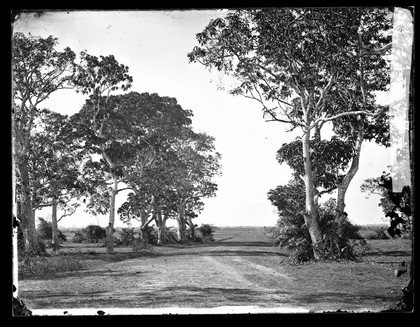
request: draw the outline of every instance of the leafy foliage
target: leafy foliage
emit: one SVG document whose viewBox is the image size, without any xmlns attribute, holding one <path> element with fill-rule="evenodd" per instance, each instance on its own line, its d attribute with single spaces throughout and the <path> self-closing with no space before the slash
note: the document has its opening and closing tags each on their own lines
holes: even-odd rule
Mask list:
<svg viewBox="0 0 420 327">
<path fill-rule="evenodd" d="M 188 55 L 190 62 L 197 62 L 210 69 L 217 69 L 238 82 L 230 91 L 233 95 L 241 95 L 257 101 L 262 107 L 264 116 L 267 120 L 290 124 L 290 130 L 300 127 L 303 133 L 301 140 L 282 146 L 278 153 L 278 161 L 287 163 L 294 169 L 296 178 L 302 177 L 305 181 L 305 216 L 313 243 L 322 244 L 315 205 L 319 196 L 334 189 L 344 178 L 338 171 L 345 169 L 350 160 L 358 157 L 359 153 L 353 149 L 361 134 L 368 139 L 374 139 L 379 143 L 387 143 L 387 134 L 375 120 L 377 115 L 383 122 L 386 118 L 382 111 L 386 109 L 374 105 L 374 91 L 384 91 L 389 83 L 389 65 L 383 54 L 391 47 L 392 14 L 387 9 L 369 8 L 266 8 L 239 10 L 229 13 L 223 18 L 214 19 L 196 36 L 198 44 Z M 320 130 L 326 122 L 332 122 L 337 136 L 330 141 L 320 140 Z M 340 192 L 349 185 L 346 178 L 346 184 L 341 185 Z M 340 196 L 340 211 L 343 206 Z M 366 116 L 374 117 L 370 121 Z M 313 130 L 313 140 L 310 134 Z"/>
<path fill-rule="evenodd" d="M 29 98 L 35 106 L 44 100 L 53 92 L 59 89 L 69 87 L 73 75 L 75 54 L 68 46 L 62 52 L 55 50 L 59 40 L 52 36 L 45 38 L 29 35 L 18 32 L 13 34 L 12 40 L 13 88 L 15 101 L 19 101 L 25 105 L 29 105 Z M 20 111 L 15 113 L 21 116 L 15 122 L 28 122 L 28 119 L 23 119 L 28 112 L 18 110 Z M 25 127 L 30 128 L 30 126 Z"/>
<path fill-rule="evenodd" d="M 119 64 L 113 55 L 103 56 L 102 55 L 98 57 L 91 55 L 84 51 L 82 51 L 80 55 L 81 59 L 81 63 L 77 67 L 77 72 L 73 78 L 73 82 L 77 89 L 84 94 L 88 94 L 91 93 L 95 95 L 100 95 L 106 92 L 114 91 L 120 88 L 125 91 L 129 89 L 133 80 L 131 76 L 128 73 L 129 67 L 122 64 Z"/>
<path fill-rule="evenodd" d="M 101 241 L 106 237 L 106 233 L 105 229 L 98 225 L 89 225 L 83 229 L 82 233 L 85 237 L 86 242 L 91 243 L 97 243 Z"/>
<path fill-rule="evenodd" d="M 313 252 L 311 240 L 303 215 L 305 204 L 304 186 L 302 181 L 298 180 L 293 180 L 284 186 L 279 186 L 268 193 L 268 198 L 277 209 L 279 214 L 279 219 L 272 235 L 274 243 L 281 247 L 287 247 L 291 252 L 289 259 L 291 263 L 301 263 L 313 259 Z M 354 249 L 355 243 L 364 244 L 362 238 L 358 232 L 359 227 L 354 225 L 346 218 L 339 221 L 335 220 L 336 204 L 334 199 L 330 199 L 322 205 L 318 207 L 319 224 L 324 242 L 324 259 L 348 259 L 353 260 L 357 257 Z"/>
<path fill-rule="evenodd" d="M 76 231 L 73 236 L 72 238 L 72 242 L 75 243 L 85 243 L 87 242 L 86 235 L 82 232 L 84 231 Z"/>
<path fill-rule="evenodd" d="M 29 154 L 29 173 L 32 197 L 32 206 L 35 209 L 51 205 L 55 198 L 60 208 L 65 209 L 70 206 L 70 201 L 81 197 L 86 191 L 88 186 L 79 177 L 79 167 L 83 158 L 83 154 L 77 142 L 67 134 L 66 126 L 69 122 L 68 117 L 45 109 L 40 111 L 34 123 L 34 129 L 31 136 Z"/>
<path fill-rule="evenodd" d="M 16 175 L 20 185 L 17 189 L 17 198 L 21 207 L 18 217 L 27 231 L 26 235 L 29 242 L 29 246 L 35 249 L 38 247 L 33 213 L 28 159 L 29 154 L 31 133 L 35 117 L 39 112 L 39 106 L 54 92 L 58 90 L 71 87 L 71 82 L 74 71 L 74 64 L 75 54 L 68 46 L 62 51 L 57 51 L 56 47 L 58 40 L 52 36 L 45 38 L 38 37 L 21 33 L 14 33 L 12 37 L 12 95 L 13 99 L 12 110 L 12 149 Z"/>
<path fill-rule="evenodd" d="M 383 52 L 377 50 L 389 45 L 391 38 L 389 31 L 393 28 L 390 13 L 386 9 L 368 8 L 268 8 L 239 10 L 229 13 L 226 17 L 213 20 L 196 37 L 199 44 L 188 55 L 190 62 L 198 62 L 209 68 L 215 68 L 235 78 L 239 82 L 230 93 L 246 95 L 260 102 L 267 117 L 292 124 L 293 128 L 304 124 L 302 113 L 303 107 L 299 108 L 299 101 L 285 104 L 296 93 L 306 102 L 308 98 L 303 96 L 303 89 L 314 96 L 314 103 L 321 102 L 325 105 L 322 112 L 334 115 L 337 110 L 349 111 L 348 106 L 362 107 L 354 102 L 357 97 L 359 79 L 359 36 L 361 35 L 365 52 L 363 56 L 364 64 L 365 88 L 371 90 L 384 90 L 389 80 L 387 61 L 380 57 Z M 278 103 L 275 108 L 271 108 L 262 101 Z M 345 99 L 345 107 L 337 105 L 341 98 Z M 360 96 L 357 101 L 361 104 Z M 351 102 L 349 96 L 353 98 Z"/>
<path fill-rule="evenodd" d="M 116 238 L 117 242 L 118 245 L 129 246 L 133 244 L 135 238 L 134 235 L 135 233 L 134 228 L 122 228 L 121 232 L 119 234 Z"/>
<path fill-rule="evenodd" d="M 387 231 L 393 237 L 398 236 L 402 236 L 402 233 L 411 231 L 412 227 L 411 187 L 405 185 L 400 192 L 393 192 L 392 178 L 390 173 L 384 172 L 379 178 L 370 178 L 364 181 L 364 182 L 361 186 L 361 191 L 371 194 L 377 194 L 381 195 L 379 206 L 381 206 L 385 215 L 385 219 L 389 220 L 390 225 Z"/>
<path fill-rule="evenodd" d="M 219 228 L 210 224 L 202 224 L 201 226 L 197 228 L 201 234 L 204 242 L 214 241 L 214 237 L 213 235 L 218 228 L 219 230 Z"/>
<path fill-rule="evenodd" d="M 39 224 L 37 230 L 39 236 L 45 241 L 50 241 L 52 238 L 52 226 L 51 222 L 47 221 L 46 220 L 42 218 L 38 218 L 39 220 Z M 58 237 L 61 242 L 66 242 L 67 238 L 59 229 L 58 232 Z"/>
<path fill-rule="evenodd" d="M 331 140 L 319 140 L 315 139 L 310 141 L 312 168 L 314 172 L 314 185 L 322 187 L 326 189 L 332 188 L 337 186 L 343 176 L 338 173 L 344 170 L 347 166 L 353 155 L 353 149 L 352 145 L 336 137 L 332 137 Z M 304 167 L 302 157 L 302 141 L 296 140 L 290 143 L 284 144 L 277 152 L 277 159 L 280 164 L 286 163 L 292 168 L 295 178 L 299 178 L 299 176 L 304 175 Z"/>
</svg>

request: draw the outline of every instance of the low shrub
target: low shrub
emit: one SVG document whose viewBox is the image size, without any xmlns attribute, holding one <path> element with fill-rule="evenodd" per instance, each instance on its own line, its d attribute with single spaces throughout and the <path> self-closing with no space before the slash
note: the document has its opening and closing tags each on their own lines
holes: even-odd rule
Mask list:
<svg viewBox="0 0 420 327">
<path fill-rule="evenodd" d="M 98 225 L 89 225 L 83 229 L 82 232 L 85 236 L 86 240 L 86 242 L 91 243 L 97 243 L 103 240 L 106 236 L 106 230 L 100 226 Z"/>
<path fill-rule="evenodd" d="M 42 218 L 38 218 L 39 220 L 39 224 L 37 228 L 37 232 L 41 239 L 45 241 L 51 241 L 52 239 L 52 223 Z M 65 235 L 58 229 L 58 238 L 60 242 L 64 242 L 68 240 L 67 239 Z"/>
<path fill-rule="evenodd" d="M 324 241 L 323 259 L 330 260 L 346 259 L 347 260 L 355 260 L 357 255 L 355 251 L 355 244 L 363 242 L 363 238 L 359 233 L 360 227 L 353 225 L 345 216 L 339 223 L 335 219 L 336 205 L 334 199 L 328 201 L 318 208 L 318 221 Z M 294 263 L 301 263 L 313 259 L 313 249 L 309 233 L 304 220 L 303 214 L 288 214 L 279 218 L 276 228 L 272 230 L 272 238 L 275 244 L 281 247 L 285 247 L 291 251 L 288 260 Z M 360 241 L 355 243 L 354 240 Z"/>
<path fill-rule="evenodd" d="M 122 228 L 121 232 L 117 235 L 115 236 L 116 242 L 117 245 L 128 246 L 132 245 L 135 239 L 134 235 L 135 233 L 134 228 Z"/>
<path fill-rule="evenodd" d="M 387 228 L 385 227 L 379 227 L 381 228 L 377 228 L 374 232 L 369 234 L 365 236 L 366 239 L 373 240 L 387 239 L 389 238 L 386 233 Z"/>
<path fill-rule="evenodd" d="M 33 256 L 42 255 L 46 253 L 46 247 L 44 242 L 42 238 L 37 234 L 36 236 L 38 247 L 34 248 L 25 243 L 23 231 L 21 225 L 19 225 L 18 230 L 18 260 L 20 261 L 27 257 L 28 256 Z"/>
<path fill-rule="evenodd" d="M 100 226 L 98 225 L 90 225 L 78 231 L 75 231 L 72 240 L 73 243 L 98 243 L 104 240 L 106 236 L 106 230 Z"/>
<path fill-rule="evenodd" d="M 200 233 L 202 236 L 202 242 L 214 242 L 214 235 L 215 231 L 219 229 L 219 228 L 210 224 L 202 224 L 201 226 L 196 229 L 200 232 Z"/>
<path fill-rule="evenodd" d="M 147 226 L 147 229 L 146 229 L 148 237 L 148 242 L 149 244 L 156 245 L 158 240 L 158 235 L 157 228 L 156 228 L 152 226 Z"/>
<path fill-rule="evenodd" d="M 48 275 L 54 275 L 58 273 L 78 270 L 82 268 L 82 265 L 80 261 L 74 258 L 60 254 L 55 255 L 33 256 L 27 257 L 19 263 L 19 273 L 20 277 L 30 277 Z"/>
<path fill-rule="evenodd" d="M 72 242 L 75 243 L 84 243 L 88 240 L 86 240 L 86 235 L 82 232 L 84 231 L 76 231 L 74 234 L 73 239 L 72 237 Z"/>
<path fill-rule="evenodd" d="M 177 229 L 174 227 L 167 227 L 166 232 L 166 242 L 171 244 L 178 243 L 177 238 Z"/>
</svg>

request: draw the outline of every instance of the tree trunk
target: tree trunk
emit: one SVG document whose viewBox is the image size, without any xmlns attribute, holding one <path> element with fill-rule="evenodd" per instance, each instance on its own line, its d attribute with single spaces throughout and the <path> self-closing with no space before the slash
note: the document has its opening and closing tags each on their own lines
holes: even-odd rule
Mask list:
<svg viewBox="0 0 420 327">
<path fill-rule="evenodd" d="M 165 244 L 167 240 L 166 233 L 166 222 L 167 218 L 166 216 L 162 218 L 162 215 L 161 210 L 157 210 L 156 213 L 156 220 L 158 229 L 158 233 L 157 244 L 160 245 Z"/>
<path fill-rule="evenodd" d="M 178 214 L 177 218 L 178 226 L 177 237 L 179 242 L 183 243 L 186 242 L 185 225 L 185 204 L 183 201 L 178 207 Z"/>
<path fill-rule="evenodd" d="M 40 250 L 36 233 L 36 228 L 35 219 L 32 206 L 30 184 L 28 168 L 28 161 L 27 157 L 20 160 L 18 166 L 19 170 L 19 174 L 21 185 L 21 217 L 19 217 L 22 224 L 25 241 L 26 246 L 33 250 L 37 254 Z"/>
<path fill-rule="evenodd" d="M 115 253 L 114 248 L 114 239 L 113 235 L 114 231 L 115 213 L 115 206 L 117 190 L 118 185 L 118 181 L 117 177 L 113 174 L 113 187 L 110 193 L 110 204 L 109 223 L 108 227 L 106 229 L 106 252 L 109 254 L 113 254 Z"/>
<path fill-rule="evenodd" d="M 357 172 L 359 167 L 361 149 L 364 138 L 363 139 L 364 131 L 364 123 L 362 119 L 358 122 L 358 134 L 356 142 L 354 148 L 355 154 L 352 159 L 351 167 L 337 188 L 337 209 L 335 219 L 338 224 L 339 228 L 339 236 L 341 236 L 342 232 L 340 228 L 342 221 L 344 217 L 343 215 L 345 207 L 345 197 L 346 193 L 351 181 Z"/>
<path fill-rule="evenodd" d="M 149 242 L 147 229 L 147 225 L 146 225 L 148 218 L 148 213 L 146 210 L 142 210 L 140 215 L 141 221 L 140 234 L 141 240 L 144 244 L 148 244 Z"/>
<path fill-rule="evenodd" d="M 189 216 L 187 216 L 187 221 L 190 229 L 191 237 L 192 241 L 194 242 L 196 241 L 195 234 L 195 226 L 193 222 L 192 223 L 192 218 Z"/>
<path fill-rule="evenodd" d="M 309 232 L 313 248 L 313 252 L 315 260 L 319 260 L 322 258 L 323 250 L 323 241 L 321 232 L 318 223 L 317 210 L 315 206 L 314 199 L 314 194 L 313 175 L 311 162 L 310 155 L 310 147 L 309 143 L 310 139 L 310 131 L 307 131 L 302 139 L 303 155 L 304 169 L 305 193 L 306 197 L 304 218 L 306 226 Z"/>
<path fill-rule="evenodd" d="M 58 199 L 54 198 L 52 204 L 52 243 L 53 251 L 57 251 L 59 248 L 58 228 L 57 223 L 57 200 Z"/>
</svg>

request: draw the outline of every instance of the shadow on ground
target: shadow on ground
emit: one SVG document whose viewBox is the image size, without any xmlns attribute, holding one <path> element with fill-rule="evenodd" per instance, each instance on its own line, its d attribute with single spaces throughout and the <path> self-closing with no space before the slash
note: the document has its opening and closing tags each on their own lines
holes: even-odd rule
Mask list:
<svg viewBox="0 0 420 327">
<path fill-rule="evenodd" d="M 411 251 L 370 251 L 372 252 L 367 252 L 363 255 L 366 256 L 409 256 L 411 255 Z"/>
<path fill-rule="evenodd" d="M 303 305 L 307 304 L 328 303 L 334 304 L 335 303 L 346 303 L 347 306 L 351 306 L 356 307 L 362 303 L 368 306 L 367 302 L 376 304 L 385 303 L 389 302 L 389 296 L 383 296 L 372 294 L 355 294 L 339 292 L 315 292 L 317 293 L 305 294 L 296 294 L 292 295 L 292 299 L 297 302 Z"/>
<path fill-rule="evenodd" d="M 57 307 L 91 307 L 100 308 L 101 306 L 112 307 L 121 307 L 121 303 L 124 303 L 124 307 L 148 308 L 180 306 L 189 307 L 213 307 L 225 305 L 236 305 L 273 304 L 272 300 L 267 300 L 268 293 L 255 290 L 236 288 L 202 287 L 186 286 L 173 286 L 163 288 L 158 291 L 140 291 L 120 293 L 97 292 L 75 293 L 68 292 L 59 294 L 54 293 L 36 292 L 25 291 L 27 297 L 29 296 L 34 299 L 34 307 L 41 308 L 44 304 L 51 308 L 51 301 L 61 296 L 65 298 L 65 301 L 59 303 Z M 288 303 L 287 297 L 290 293 L 278 291 L 274 291 L 269 293 L 279 295 L 275 302 L 278 303 Z"/>
</svg>

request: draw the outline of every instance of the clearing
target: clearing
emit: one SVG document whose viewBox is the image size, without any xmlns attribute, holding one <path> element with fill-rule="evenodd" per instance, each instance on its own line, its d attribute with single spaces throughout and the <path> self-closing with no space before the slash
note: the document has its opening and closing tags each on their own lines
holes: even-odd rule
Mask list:
<svg viewBox="0 0 420 327">
<path fill-rule="evenodd" d="M 409 262 L 411 253 L 411 241 L 406 239 L 370 240 L 368 253 L 358 262 L 324 262 L 299 265 L 291 265 L 284 261 L 288 252 L 274 247 L 261 228 L 222 228 L 216 236 L 216 242 L 187 245 L 175 245 L 155 246 L 153 251 L 132 252 L 129 248 L 116 247 L 116 255 L 106 255 L 104 247 L 78 247 L 74 244 L 65 244 L 63 252 L 67 256 L 80 260 L 84 268 L 77 271 L 61 273 L 51 276 L 27 277 L 19 281 L 19 295 L 34 314 L 95 314 L 99 310 L 109 313 L 139 314 L 174 313 L 236 313 L 259 312 L 315 312 L 344 310 L 357 312 L 364 311 L 381 311 L 394 305 L 398 300 L 401 288 L 408 284 L 408 273 L 398 278 L 394 276 L 394 270 L 402 260 Z"/>
</svg>

